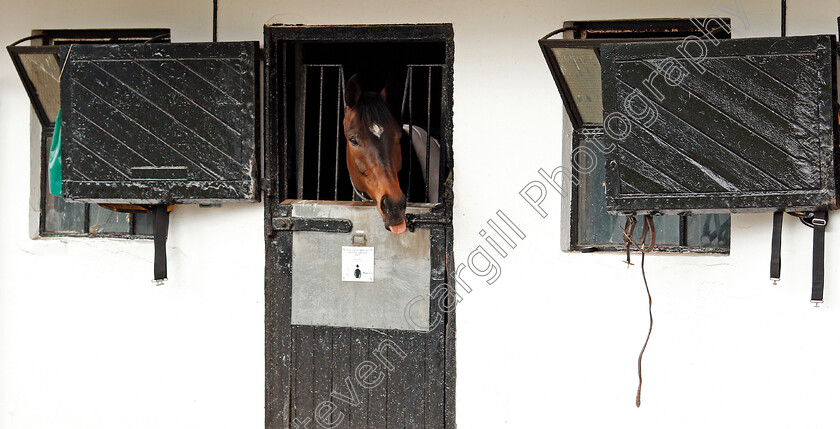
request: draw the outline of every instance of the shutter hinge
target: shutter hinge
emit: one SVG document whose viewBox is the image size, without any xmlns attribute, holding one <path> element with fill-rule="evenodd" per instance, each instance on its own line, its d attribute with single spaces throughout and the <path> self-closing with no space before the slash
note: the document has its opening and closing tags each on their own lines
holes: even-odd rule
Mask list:
<svg viewBox="0 0 840 429">
<path fill-rule="evenodd" d="M 261 187 L 266 197 L 270 197 L 273 196 L 273 192 L 272 181 L 262 177 L 261 182 Z"/>
</svg>

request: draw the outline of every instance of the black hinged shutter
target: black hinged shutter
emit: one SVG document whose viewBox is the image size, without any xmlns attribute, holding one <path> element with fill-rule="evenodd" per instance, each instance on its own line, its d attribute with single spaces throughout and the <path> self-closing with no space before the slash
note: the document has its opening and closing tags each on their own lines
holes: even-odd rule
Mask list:
<svg viewBox="0 0 840 429">
<path fill-rule="evenodd" d="M 257 182 L 258 165 L 256 156 L 259 110 L 257 83 L 257 42 L 103 45 L 74 45 L 62 48 L 68 57 L 61 79 L 61 94 L 63 141 L 63 188 L 67 199 L 96 202 L 155 204 L 164 203 L 210 203 L 258 200 Z"/>
<path fill-rule="evenodd" d="M 688 57 L 682 55 L 686 50 L 682 41 L 669 42 L 604 44 L 601 48 L 604 113 L 608 147 L 614 144 L 617 149 L 607 154 L 607 208 L 613 213 L 661 213 L 800 210 L 816 210 L 836 207 L 834 86 L 836 54 L 834 36 L 809 36 L 803 37 L 705 41 L 704 51 L 695 45 Z"/>
</svg>

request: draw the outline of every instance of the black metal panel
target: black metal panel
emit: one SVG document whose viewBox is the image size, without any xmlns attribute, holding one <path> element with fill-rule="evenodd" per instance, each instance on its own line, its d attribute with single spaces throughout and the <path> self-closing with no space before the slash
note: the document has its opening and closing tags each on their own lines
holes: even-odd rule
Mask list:
<svg viewBox="0 0 840 429">
<path fill-rule="evenodd" d="M 615 114 L 614 130 L 607 133 L 607 146 L 617 145 L 607 156 L 607 208 L 612 213 L 695 213 L 826 209 L 837 207 L 835 175 L 836 137 L 835 133 L 836 115 L 834 103 L 835 51 L 834 36 L 809 36 L 805 37 L 725 40 L 704 43 L 707 55 L 696 60 L 681 56 L 678 42 L 604 44 L 602 48 L 604 116 Z"/>
<path fill-rule="evenodd" d="M 252 42 L 220 43 L 99 45 L 75 45 L 64 48 L 69 57 L 61 79 L 63 143 L 63 186 L 66 199 L 98 202 L 153 203 L 207 203 L 258 200 L 257 183 L 256 138 L 258 131 L 257 66 L 257 42 Z"/>
</svg>

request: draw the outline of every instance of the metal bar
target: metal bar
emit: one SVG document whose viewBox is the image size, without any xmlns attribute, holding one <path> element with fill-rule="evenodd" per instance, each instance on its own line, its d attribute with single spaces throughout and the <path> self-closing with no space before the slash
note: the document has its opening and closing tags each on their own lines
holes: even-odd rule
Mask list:
<svg viewBox="0 0 840 429">
<path fill-rule="evenodd" d="M 323 107 L 324 85 L 324 68 L 320 66 L 319 91 L 319 105 L 318 128 L 318 141 L 317 158 L 316 199 L 320 201 L 320 193 L 322 154 L 322 141 L 323 119 Z"/>
<path fill-rule="evenodd" d="M 426 197 L 426 202 L 431 201 L 430 192 L 430 156 L 431 134 L 431 100 L 432 78 L 432 69 L 430 65 L 427 69 L 428 76 L 427 97 L 427 124 L 426 131 L 427 137 L 426 141 L 425 166 L 426 164 L 424 183 L 425 181 Z"/>
<path fill-rule="evenodd" d="M 338 201 L 338 188 L 339 166 L 340 130 L 341 118 L 343 73 L 343 69 L 339 66 L 337 77 L 338 80 L 337 85 L 337 99 L 336 122 L 335 147 L 334 181 L 334 200 Z"/>
<path fill-rule="evenodd" d="M 213 8 L 212 6 L 213 20 L 212 39 L 213 43 L 218 42 L 218 0 L 213 0 Z"/>
<path fill-rule="evenodd" d="M 347 233 L 352 231 L 353 225 L 351 220 L 347 219 L 313 218 L 278 217 L 272 219 L 272 228 L 277 231 L 304 231 L 327 232 L 332 232 Z"/>
<path fill-rule="evenodd" d="M 291 178 L 289 172 L 291 171 L 290 167 L 289 152 L 288 147 L 289 143 L 288 138 L 288 126 L 287 122 L 288 114 L 288 100 L 287 51 L 287 44 L 283 42 L 282 55 L 282 62 L 278 67 L 282 68 L 282 89 L 283 93 L 282 110 L 283 119 L 282 124 L 282 128 L 283 138 L 282 143 L 283 163 L 284 163 L 282 171 L 283 175 L 277 174 L 272 179 L 280 180 L 280 177 L 283 177 L 283 191 L 278 201 L 281 201 L 289 196 L 289 192 L 288 185 Z M 279 186 L 279 183 L 274 184 Z"/>
<path fill-rule="evenodd" d="M 407 75 L 406 79 L 407 83 L 409 130 L 409 146 L 413 152 L 412 136 L 414 131 L 413 128 L 413 98 L 412 100 L 413 92 L 413 67 L 409 66 L 407 69 Z M 408 183 L 406 192 L 410 197 L 411 193 L 412 175 L 413 156 L 409 155 L 409 166 Z"/>
<path fill-rule="evenodd" d="M 298 92 L 295 97 L 300 101 L 296 105 L 297 111 L 295 117 L 299 120 L 295 121 L 298 128 L 296 143 L 296 151 L 297 155 L 296 159 L 297 173 L 297 198 L 302 200 L 303 196 L 305 165 L 305 142 L 306 120 L 306 94 L 308 69 L 300 63 L 302 55 L 300 46 L 295 46 L 296 74 L 299 78 L 298 85 Z"/>
<path fill-rule="evenodd" d="M 687 246 L 687 216 L 681 215 L 679 218 L 679 222 L 678 226 L 679 230 L 679 242 L 678 240 L 680 246 Z"/>
<path fill-rule="evenodd" d="M 451 224 L 451 218 L 444 213 L 415 214 L 411 213 L 407 213 L 405 216 L 408 229 L 413 232 L 416 227 L 430 227 L 434 225 L 446 225 Z"/>
<path fill-rule="evenodd" d="M 326 75 L 326 68 L 336 68 L 338 82 L 337 91 L 337 98 L 336 123 L 334 174 L 334 189 L 333 196 L 334 200 L 338 200 L 340 155 L 341 139 L 341 133 L 340 129 L 343 100 L 344 84 L 343 64 L 320 63 L 318 64 L 303 64 L 304 73 L 308 73 L 309 68 L 319 68 L 319 97 L 318 140 L 318 158 L 316 187 L 316 199 L 321 199 L 321 185 L 323 162 L 324 115 L 324 81 L 328 78 Z M 306 113 L 305 108 L 301 114 L 305 117 Z M 304 138 L 303 143 L 305 152 L 306 142 Z M 303 198 L 302 193 L 298 198 Z M 352 201 L 352 190 L 350 198 Z M 304 92 L 303 99 L 306 96 Z"/>
<path fill-rule="evenodd" d="M 781 37 L 785 37 L 786 35 L 786 29 L 787 11 L 787 7 L 786 0 L 782 0 L 781 3 Z"/>
</svg>

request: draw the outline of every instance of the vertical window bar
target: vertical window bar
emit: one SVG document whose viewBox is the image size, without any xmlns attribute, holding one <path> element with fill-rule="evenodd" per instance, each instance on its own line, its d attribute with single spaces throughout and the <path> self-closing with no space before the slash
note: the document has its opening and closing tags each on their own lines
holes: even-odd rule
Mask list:
<svg viewBox="0 0 840 429">
<path fill-rule="evenodd" d="M 288 44 L 283 43 L 282 48 L 282 88 L 283 92 L 282 113 L 282 140 L 283 162 L 282 171 L 283 175 L 276 174 L 277 180 L 283 177 L 283 194 L 277 199 L 281 201 L 289 196 L 288 189 L 288 184 L 291 178 L 289 174 L 291 170 L 289 165 L 288 148 L 289 143 L 288 138 L 288 93 L 287 89 L 288 83 L 287 66 L 288 68 L 287 57 L 287 48 Z M 264 142 L 266 146 L 269 147 L 268 142 Z M 277 182 L 275 185 L 279 185 Z"/>
<path fill-rule="evenodd" d="M 687 229 L 687 216 L 681 215 L 679 218 L 679 246 L 688 246 Z"/>
<path fill-rule="evenodd" d="M 338 200 L 338 186 L 339 168 L 340 128 L 342 111 L 343 89 L 343 68 L 339 66 L 337 69 L 337 100 L 336 121 L 335 154 L 334 177 L 334 200 Z"/>
<path fill-rule="evenodd" d="M 412 140 L 414 131 L 413 130 L 413 109 L 412 105 L 413 81 L 413 66 L 408 66 L 407 69 L 406 82 L 403 99 L 403 108 L 405 108 L 407 97 L 408 111 L 409 152 L 409 164 L 408 183 L 406 191 L 407 198 L 410 202 L 412 176 L 413 156 L 411 156 L 411 152 L 413 152 L 413 147 Z"/>
<path fill-rule="evenodd" d="M 322 153 L 322 141 L 323 119 L 323 107 L 324 85 L 324 66 L 319 67 L 320 72 L 319 83 L 319 105 L 318 128 L 317 164 L 316 183 L 316 200 L 320 200 L 321 175 Z"/>
<path fill-rule="evenodd" d="M 298 87 L 299 93 L 298 98 L 299 102 L 295 105 L 299 112 L 295 115 L 298 119 L 296 122 L 298 126 L 298 135 L 296 143 L 296 151 L 297 155 L 296 159 L 297 169 L 297 199 L 303 199 L 305 162 L 304 156 L 305 152 L 306 109 L 307 87 L 307 82 L 308 68 L 304 66 L 298 66 L 298 71 L 297 75 L 301 77 Z M 299 52 L 296 52 L 296 61 L 300 61 Z"/>
<path fill-rule="evenodd" d="M 427 93 L 427 123 L 426 132 L 427 136 L 426 143 L 426 155 L 425 163 L 426 167 L 424 180 L 426 192 L 426 202 L 430 201 L 430 156 L 431 134 L 431 100 L 432 96 L 431 92 L 432 88 L 432 66 L 428 66 L 427 69 L 428 78 Z"/>
</svg>

